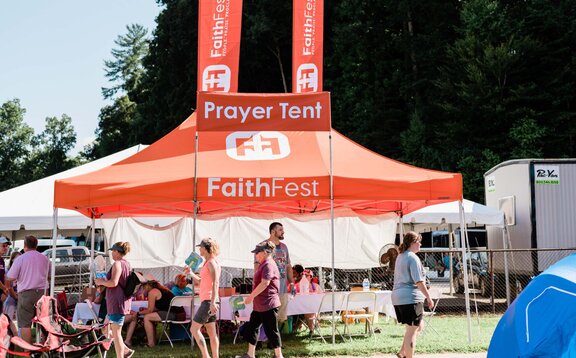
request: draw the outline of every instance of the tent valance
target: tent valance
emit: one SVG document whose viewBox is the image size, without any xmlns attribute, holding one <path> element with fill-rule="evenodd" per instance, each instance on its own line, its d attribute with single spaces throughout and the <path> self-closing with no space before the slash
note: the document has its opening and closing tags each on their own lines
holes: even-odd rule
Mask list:
<svg viewBox="0 0 576 358">
<path fill-rule="evenodd" d="M 252 213 L 284 213 L 288 214 L 330 212 L 330 134 L 332 138 L 332 163 L 335 207 L 351 209 L 357 214 L 374 215 L 390 212 L 408 213 L 428 205 L 462 199 L 462 175 L 418 168 L 383 157 L 360 146 L 333 130 L 329 132 L 201 132 L 196 144 L 196 115 L 192 114 L 185 122 L 157 142 L 133 156 L 106 168 L 87 174 L 55 181 L 54 206 L 78 211 L 87 216 L 106 217 L 135 216 L 167 216 L 188 215 L 194 212 L 194 199 L 198 202 L 197 210 L 200 215 L 248 215 Z M 197 193 L 193 191 L 197 180 Z"/>
</svg>

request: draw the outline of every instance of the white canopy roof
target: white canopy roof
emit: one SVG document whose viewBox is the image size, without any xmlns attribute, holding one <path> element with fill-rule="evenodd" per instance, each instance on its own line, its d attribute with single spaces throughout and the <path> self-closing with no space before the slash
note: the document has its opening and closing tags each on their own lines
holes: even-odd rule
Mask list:
<svg viewBox="0 0 576 358">
<path fill-rule="evenodd" d="M 455 201 L 426 207 L 406 215 L 402 218 L 404 223 L 426 223 L 431 224 L 435 223 L 460 224 L 458 201 Z M 481 225 L 489 225 L 504 226 L 504 213 L 498 210 L 469 200 L 464 199 L 463 203 L 465 215 L 466 224 L 475 223 Z"/>
<path fill-rule="evenodd" d="M 94 161 L 42 179 L 14 188 L 5 191 L 0 193 L 0 230 L 5 231 L 19 230 L 22 226 L 27 230 L 43 230 L 52 229 L 53 223 L 54 183 L 56 179 L 61 179 L 88 173 L 120 161 L 136 153 L 146 147 L 145 145 L 138 145 Z M 63 229 L 82 229 L 91 225 L 91 220 L 75 211 L 59 209 L 58 214 L 58 228 Z"/>
</svg>

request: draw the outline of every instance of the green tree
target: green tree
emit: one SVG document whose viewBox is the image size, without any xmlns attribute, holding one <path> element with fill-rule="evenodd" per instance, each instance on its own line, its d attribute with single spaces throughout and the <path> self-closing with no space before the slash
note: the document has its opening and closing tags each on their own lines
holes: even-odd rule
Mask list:
<svg viewBox="0 0 576 358">
<path fill-rule="evenodd" d="M 76 134 L 70 117 L 64 113 L 61 118 L 55 117 L 47 117 L 45 130 L 40 134 L 34 137 L 32 141 L 33 149 L 25 165 L 33 180 L 43 178 L 63 171 L 72 168 L 78 164 L 76 160 L 68 156 L 68 152 L 73 149 L 76 143 Z"/>
<path fill-rule="evenodd" d="M 198 3 L 184 0 L 158 0 L 165 8 L 157 18 L 157 26 L 150 44 L 150 53 L 143 61 L 146 71 L 141 84 L 133 91 L 128 92 L 129 98 L 137 104 L 138 116 L 131 129 L 134 139 L 131 143 L 152 143 L 176 127 L 193 112 L 196 105 L 197 53 L 197 43 Z"/>
<path fill-rule="evenodd" d="M 441 69 L 441 75 L 436 82 L 437 92 L 434 111 L 430 114 L 442 118 L 437 129 L 446 135 L 447 140 L 442 147 L 439 142 L 430 144 L 442 149 L 442 156 L 453 169 L 462 172 L 465 178 L 465 195 L 474 200 L 481 200 L 483 196 L 483 173 L 493 165 L 493 159 L 505 160 L 527 156 L 564 156 L 573 151 L 574 121 L 574 68 L 565 64 L 574 62 L 574 8 L 564 1 L 556 3 L 531 0 L 522 2 L 489 0 L 470 0 L 465 3 L 461 16 L 463 25 L 459 29 L 460 37 L 449 49 L 447 62 Z"/>
<path fill-rule="evenodd" d="M 142 59 L 148 54 L 149 44 L 149 39 L 147 38 L 148 30 L 141 25 L 137 24 L 127 25 L 127 34 L 119 36 L 115 41 L 117 48 L 112 49 L 111 53 L 114 59 L 112 60 L 105 60 L 105 75 L 111 83 L 116 85 L 109 88 L 102 88 L 102 93 L 105 99 L 111 98 L 120 90 L 125 93 L 135 90 L 141 83 L 145 70 L 142 64 Z"/>
<path fill-rule="evenodd" d="M 85 147 L 81 156 L 87 159 L 96 159 L 119 151 L 135 143 L 136 139 L 132 133 L 132 129 L 137 119 L 138 113 L 136 109 L 136 104 L 132 101 L 130 96 L 138 97 L 138 92 L 146 71 L 142 63 L 144 57 L 148 54 L 150 41 L 147 37 L 147 31 L 142 25 L 135 24 L 127 26 L 127 35 L 120 35 L 115 41 L 116 47 L 111 52 L 114 59 L 105 61 L 105 75 L 114 86 L 107 88 L 102 88 L 102 93 L 105 99 L 113 99 L 113 103 L 102 108 L 99 115 L 99 123 L 95 132 L 96 136 L 95 140 L 92 144 Z"/>
<path fill-rule="evenodd" d="M 20 104 L 19 99 L 13 99 L 2 104 L 0 108 L 0 191 L 6 190 L 24 183 L 29 180 L 29 173 L 23 172 L 23 165 L 29 153 L 29 148 L 34 132 L 32 128 L 24 123 L 24 118 L 25 110 Z"/>
</svg>

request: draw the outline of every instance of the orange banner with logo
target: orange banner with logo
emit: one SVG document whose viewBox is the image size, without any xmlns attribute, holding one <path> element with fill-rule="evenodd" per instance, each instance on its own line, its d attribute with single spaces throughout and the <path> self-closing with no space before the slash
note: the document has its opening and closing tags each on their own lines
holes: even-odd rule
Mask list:
<svg viewBox="0 0 576 358">
<path fill-rule="evenodd" d="M 254 201 L 307 199 L 316 200 L 329 198 L 329 181 L 328 177 L 317 178 L 313 177 L 299 178 L 290 177 L 290 178 L 279 177 L 271 178 L 266 177 L 262 178 L 235 178 L 211 177 L 198 179 L 198 195 L 201 200 L 223 200 Z"/>
<path fill-rule="evenodd" d="M 238 83 L 242 6 L 242 0 L 199 0 L 198 48 L 198 91 L 205 91 L 238 92 Z"/>
<path fill-rule="evenodd" d="M 293 0 L 293 50 L 292 93 L 322 92 L 323 49 L 323 12 L 324 0 Z"/>
<path fill-rule="evenodd" d="M 280 131 L 329 131 L 331 127 L 330 93 L 326 92 L 303 94 L 258 94 L 236 93 L 199 92 L 197 99 L 197 125 L 198 131 L 263 131 L 267 130 Z"/>
</svg>

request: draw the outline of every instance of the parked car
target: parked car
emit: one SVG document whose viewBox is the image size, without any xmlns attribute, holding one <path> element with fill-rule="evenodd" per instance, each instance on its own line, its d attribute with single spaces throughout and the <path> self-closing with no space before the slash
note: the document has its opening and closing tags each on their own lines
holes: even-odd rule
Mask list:
<svg viewBox="0 0 576 358">
<path fill-rule="evenodd" d="M 64 247 L 56 247 L 55 268 L 55 281 L 57 286 L 79 283 L 79 281 L 88 281 L 89 275 L 91 274 L 90 267 L 90 251 L 87 247 L 81 246 L 68 246 Z M 42 253 L 52 261 L 52 255 L 53 249 L 47 249 Z M 98 252 L 94 255 L 102 255 L 103 253 Z"/>
<path fill-rule="evenodd" d="M 477 291 L 478 289 L 481 296 L 488 297 L 491 295 L 491 281 L 489 273 L 487 256 L 486 252 L 470 252 L 469 254 L 470 261 L 467 256 L 466 260 L 468 267 L 468 277 L 469 287 L 474 287 Z M 452 278 L 455 290 L 458 293 L 464 293 L 464 273 L 462 267 L 462 263 L 460 259 L 457 259 L 453 269 Z"/>
</svg>

